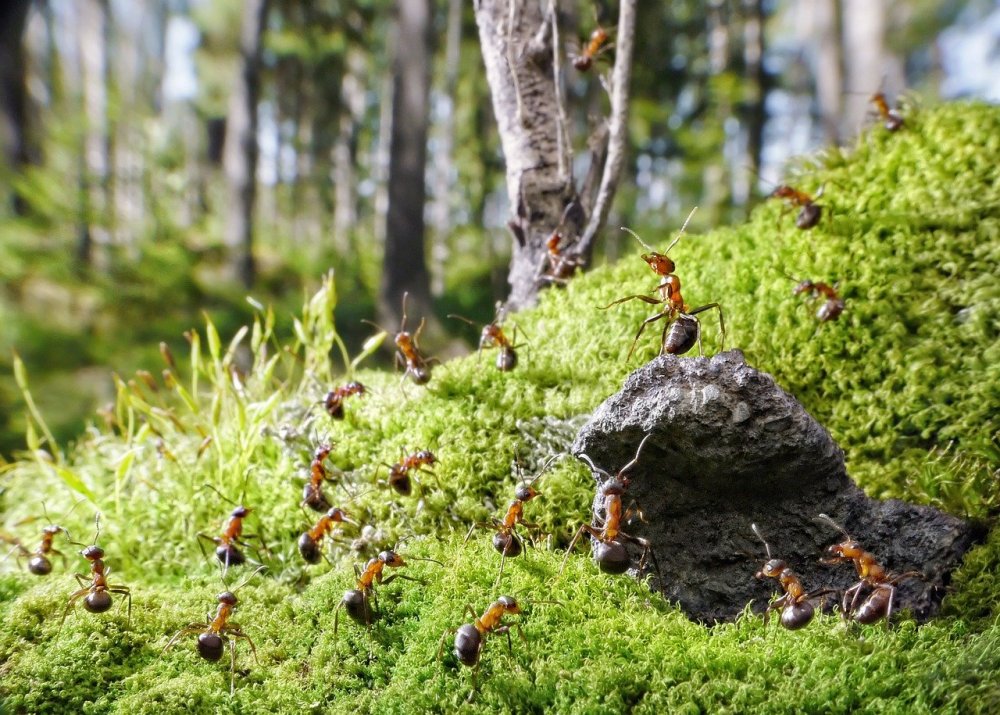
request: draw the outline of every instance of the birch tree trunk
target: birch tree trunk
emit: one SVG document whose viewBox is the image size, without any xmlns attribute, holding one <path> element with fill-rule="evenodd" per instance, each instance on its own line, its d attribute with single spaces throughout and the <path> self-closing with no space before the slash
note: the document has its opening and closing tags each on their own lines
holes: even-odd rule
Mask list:
<svg viewBox="0 0 1000 715">
<path fill-rule="evenodd" d="M 256 172 L 259 150 L 257 136 L 261 54 L 263 37 L 270 0 L 246 0 L 240 35 L 241 65 L 231 96 L 227 118 L 223 161 L 229 195 L 225 233 L 225 239 L 235 275 L 244 286 L 251 287 L 256 276 L 253 255 L 253 233 L 256 192 Z"/>
</svg>

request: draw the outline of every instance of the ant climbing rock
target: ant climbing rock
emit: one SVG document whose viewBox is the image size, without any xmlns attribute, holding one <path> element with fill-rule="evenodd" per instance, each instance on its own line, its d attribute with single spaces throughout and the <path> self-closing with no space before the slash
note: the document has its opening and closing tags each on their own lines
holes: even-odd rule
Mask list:
<svg viewBox="0 0 1000 715">
<path fill-rule="evenodd" d="M 606 480 L 601 489 L 602 515 L 594 515 L 599 524 L 582 524 L 571 541 L 560 569 L 560 576 L 565 567 L 569 557 L 582 535 L 586 533 L 594 540 L 593 555 L 600 569 L 605 573 L 618 574 L 626 572 L 632 565 L 625 543 L 633 543 L 642 547 L 643 551 L 637 570 L 642 572 L 648 559 L 652 559 L 660 584 L 662 581 L 658 562 L 649 542 L 645 539 L 629 535 L 621 530 L 621 521 L 631 515 L 623 509 L 622 498 L 630 482 L 626 474 L 637 464 L 643 447 L 652 435 L 645 436 L 638 446 L 635 457 L 614 475 L 596 466 L 587 454 L 577 455 L 581 460 L 585 461 L 593 473 L 604 476 Z"/>
<path fill-rule="evenodd" d="M 778 581 L 782 588 L 784 594 L 769 603 L 764 613 L 765 625 L 771 611 L 780 610 L 780 622 L 786 629 L 796 630 L 808 624 L 814 616 L 814 608 L 810 601 L 832 591 L 832 589 L 821 589 L 810 592 L 806 592 L 799 578 L 783 560 L 772 558 L 769 546 L 755 523 L 750 526 L 764 544 L 768 561 L 754 574 L 757 579 L 773 578 Z"/>
<path fill-rule="evenodd" d="M 345 523 L 360 526 L 357 522 L 352 519 L 341 508 L 331 508 L 314 525 L 301 535 L 298 541 L 298 550 L 303 559 L 310 564 L 317 564 L 323 556 L 322 547 L 322 542 L 325 537 L 332 536 L 338 524 Z"/>
<path fill-rule="evenodd" d="M 392 465 L 381 464 L 389 469 L 389 475 L 386 483 L 402 496 L 409 496 L 412 492 L 412 482 L 417 481 L 413 473 L 420 472 L 436 476 L 433 471 L 426 467 L 437 463 L 437 458 L 430 450 L 422 450 L 410 455 L 403 455 L 400 461 Z"/>
<path fill-rule="evenodd" d="M 801 207 L 795 222 L 797 228 L 807 230 L 817 226 L 822 216 L 822 206 L 815 202 L 823 196 L 825 186 L 821 186 L 815 197 L 807 193 L 784 184 L 778 186 L 767 198 L 781 198 L 786 202 L 786 206 L 796 206 Z"/>
<path fill-rule="evenodd" d="M 515 325 L 512 334 L 512 338 L 508 338 L 503 329 L 505 314 L 502 304 L 498 302 L 496 308 L 496 315 L 494 320 L 482 328 L 478 349 L 478 356 L 481 360 L 482 350 L 490 348 L 499 348 L 495 367 L 502 372 L 512 371 L 518 364 L 518 356 L 515 349 L 522 346 L 515 343 L 517 339 L 517 326 Z M 449 318 L 461 320 L 471 325 L 475 325 L 474 322 L 462 316 L 454 314 L 449 314 Z"/>
<path fill-rule="evenodd" d="M 96 544 L 100 534 L 100 514 L 95 517 L 97 529 L 94 539 L 94 544 L 85 547 L 80 553 L 90 564 L 90 577 L 78 573 L 73 575 L 82 588 L 71 594 L 62 618 L 63 622 L 76 602 L 82 597 L 84 609 L 92 613 L 102 613 L 108 611 L 113 604 L 112 593 L 124 596 L 128 601 L 127 619 L 130 626 L 132 600 L 130 588 L 119 584 L 109 584 L 107 578 L 112 570 L 104 564 L 105 551 Z"/>
<path fill-rule="evenodd" d="M 230 649 L 231 671 L 230 694 L 234 694 L 235 680 L 235 648 L 237 639 L 245 639 L 251 649 L 255 662 L 259 663 L 255 646 L 251 638 L 242 631 L 241 627 L 230 619 L 238 604 L 236 592 L 266 567 L 261 566 L 251 574 L 239 585 L 233 589 L 224 591 L 217 596 L 218 606 L 214 617 L 209 615 L 205 623 L 192 623 L 176 632 L 164 648 L 164 653 L 175 644 L 181 637 L 198 632 L 197 651 L 202 658 L 215 662 L 221 660 L 227 641 Z"/>
<path fill-rule="evenodd" d="M 509 625 L 502 624 L 502 618 L 507 615 L 522 614 L 522 609 L 514 598 L 509 596 L 501 596 L 488 607 L 482 616 L 478 617 L 472 606 L 468 604 L 462 615 L 469 615 L 474 619 L 472 623 L 445 630 L 439 644 L 438 657 L 440 661 L 446 639 L 449 634 L 455 634 L 453 654 L 460 663 L 473 669 L 473 687 L 467 699 L 470 703 L 476 691 L 476 682 L 482 651 L 488 635 L 507 634 L 508 646 L 512 654 L 512 645 L 510 635 L 511 628 L 515 628 L 523 642 L 527 642 L 519 624 Z"/>
<path fill-rule="evenodd" d="M 359 382 L 351 381 L 328 392 L 323 401 L 324 408 L 332 419 L 340 420 L 344 419 L 344 411 L 343 402 L 345 398 L 356 395 L 361 397 L 368 392 L 364 385 Z"/>
<path fill-rule="evenodd" d="M 892 574 L 878 562 L 874 555 L 864 550 L 859 543 L 850 536 L 847 531 L 826 514 L 820 514 L 817 519 L 831 526 L 840 532 L 844 537 L 844 541 L 827 547 L 825 558 L 820 561 L 825 564 L 853 563 L 860 581 L 844 591 L 841 607 L 842 616 L 864 624 L 874 623 L 884 618 L 888 624 L 891 618 L 897 583 L 904 578 L 924 578 L 920 571 L 909 571 L 898 574 Z M 863 601 L 858 605 L 864 589 L 869 589 Z"/>
<path fill-rule="evenodd" d="M 680 355 L 686 353 L 697 343 L 700 354 L 704 354 L 701 339 L 701 326 L 696 314 L 715 308 L 719 314 L 721 340 L 721 348 L 724 348 L 725 334 L 724 316 L 720 303 L 714 302 L 693 309 L 685 303 L 681 294 L 681 281 L 674 272 L 675 264 L 666 254 L 682 237 L 687 224 L 694 212 L 692 211 L 678 235 L 663 254 L 656 252 L 637 235 L 629 229 L 622 227 L 639 241 L 651 253 L 643 254 L 642 258 L 661 279 L 656 289 L 659 294 L 658 298 L 638 294 L 626 296 L 607 305 L 604 309 L 635 299 L 657 306 L 664 306 L 661 311 L 643 321 L 634 339 L 625 361 L 630 359 L 641 336 L 647 326 L 661 319 L 666 319 L 661 338 L 661 353 Z"/>
</svg>

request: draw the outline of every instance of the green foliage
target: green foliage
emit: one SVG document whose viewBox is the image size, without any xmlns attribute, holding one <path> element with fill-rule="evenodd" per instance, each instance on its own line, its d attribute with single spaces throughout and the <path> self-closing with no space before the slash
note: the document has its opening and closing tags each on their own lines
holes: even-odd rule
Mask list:
<svg viewBox="0 0 1000 715">
<path fill-rule="evenodd" d="M 0 633 L 0 696 L 12 711 L 245 712 L 324 710 L 408 713 L 458 709 L 471 689 L 470 673 L 438 650 L 444 630 L 468 621 L 466 603 L 480 613 L 500 592 L 515 595 L 527 608 L 520 621 L 529 643 L 488 638 L 470 711 L 576 712 L 991 711 L 1000 707 L 995 671 L 1000 667 L 1000 544 L 996 528 L 956 575 L 943 617 L 918 629 L 913 623 L 848 629 L 825 616 L 792 634 L 751 615 L 709 629 L 693 623 L 630 578 L 601 575 L 581 550 L 558 577 L 565 542 L 588 512 L 593 483 L 582 465 L 565 457 L 543 476 L 529 516 L 553 537 L 507 565 L 499 592 L 492 588 L 499 560 L 483 531 L 462 542 L 469 523 L 495 514 L 518 481 L 511 464 L 519 455 L 531 469 L 569 444 L 582 418 L 619 387 L 632 367 L 623 361 L 636 327 L 653 309 L 637 301 L 602 311 L 613 299 L 656 285 L 638 252 L 544 295 L 538 308 L 509 318 L 529 340 L 514 373 L 498 373 L 491 352 L 441 364 L 426 389 L 400 383 L 399 375 L 351 367 L 370 392 L 345 404 L 346 420 L 333 422 L 317 404 L 329 387 L 347 379 L 332 279 L 307 301 L 287 349 L 275 334 L 275 314 L 261 309 L 246 331 L 219 330 L 212 322 L 188 334 L 189 355 L 162 378 L 115 379 L 117 398 L 104 427 L 92 429 L 71 453 L 61 454 L 35 418 L 32 459 L 12 463 L 2 475 L 5 528 L 29 544 L 38 526 L 20 523 L 46 509 L 80 541 L 91 537 L 94 511 L 103 513 L 101 539 L 115 582 L 131 585 L 134 598 L 131 627 L 120 610 L 93 616 L 77 606 L 59 630 L 59 619 L 75 584 L 61 565 L 43 582 L 21 571 L 0 575 L 0 613 L 9 626 Z M 770 372 L 828 428 L 847 453 L 849 470 L 869 493 L 938 505 L 961 515 L 992 518 L 996 504 L 1000 292 L 992 275 L 1000 249 L 994 162 L 1000 140 L 1000 110 L 978 105 L 951 105 L 907 117 L 907 128 L 894 136 L 874 128 L 852 152 L 830 152 L 792 181 L 805 191 L 828 187 L 821 203 L 830 216 L 811 232 L 798 231 L 775 203 L 760 207 L 746 225 L 686 237 L 671 251 L 691 306 L 719 300 L 726 311 L 727 345 L 743 348 L 749 363 Z M 197 658 L 192 635 L 161 654 L 172 633 L 215 606 L 218 566 L 198 548 L 197 532 L 216 534 L 231 508 L 214 490 L 254 508 L 246 529 L 264 536 L 270 550 L 247 549 L 269 567 L 242 590 L 238 620 L 257 645 L 259 664 L 238 644 L 236 694 L 228 696 L 229 666 Z M 336 545 L 329 566 L 302 566 L 294 545 L 307 520 L 297 503 L 314 446 L 329 439 L 338 483 L 326 485 L 328 496 L 376 533 L 347 531 L 355 546 Z M 402 554 L 440 560 L 445 566 L 414 560 L 405 571 L 424 583 L 398 580 L 378 590 L 382 617 L 368 634 L 343 615 L 334 636 L 335 605 L 353 581 L 349 565 L 403 538 Z M 440 462 L 411 498 L 398 497 L 376 483 L 401 450 L 434 450 Z M 848 306 L 839 321 L 821 325 L 782 272 L 838 284 Z M 720 338 L 713 313 L 703 313 L 706 351 L 717 350 Z M 656 354 L 657 337 L 641 338 L 638 361 Z M 668 236 L 643 235 L 648 243 L 665 248 Z"/>
</svg>

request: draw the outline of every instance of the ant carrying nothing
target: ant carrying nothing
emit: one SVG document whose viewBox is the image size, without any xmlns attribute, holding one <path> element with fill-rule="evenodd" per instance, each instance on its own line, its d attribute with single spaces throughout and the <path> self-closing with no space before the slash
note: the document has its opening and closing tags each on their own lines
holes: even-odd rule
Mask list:
<svg viewBox="0 0 1000 715">
<path fill-rule="evenodd" d="M 522 346 L 515 343 L 517 339 L 517 325 L 514 326 L 511 339 L 507 337 L 502 328 L 506 315 L 502 305 L 499 301 L 496 305 L 496 312 L 494 320 L 482 328 L 478 349 L 478 359 L 481 359 L 483 349 L 498 348 L 499 350 L 496 361 L 496 368 L 503 373 L 513 370 L 518 365 L 518 356 L 515 349 Z M 462 316 L 455 314 L 448 314 L 449 318 L 458 319 L 475 326 L 474 322 Z"/>
<path fill-rule="evenodd" d="M 783 594 L 769 603 L 764 613 L 765 625 L 771 611 L 780 610 L 781 625 L 790 630 L 796 630 L 808 624 L 814 616 L 814 606 L 809 602 L 813 599 L 832 592 L 832 589 L 821 589 L 810 592 L 806 592 L 799 578 L 783 560 L 772 558 L 769 546 L 756 524 L 751 524 L 752 530 L 764 544 L 768 561 L 755 574 L 756 579 L 774 578 L 782 586 Z"/>
<path fill-rule="evenodd" d="M 412 483 L 416 482 L 422 488 L 414 473 L 419 472 L 429 474 L 436 477 L 435 473 L 427 467 L 438 462 L 435 455 L 430 450 L 421 450 L 410 455 L 402 454 L 400 461 L 392 465 L 384 463 L 380 465 L 389 468 L 389 474 L 387 482 L 380 482 L 376 479 L 378 484 L 386 484 L 391 487 L 402 496 L 409 496 L 412 492 Z"/>
<path fill-rule="evenodd" d="M 333 538 L 333 534 L 338 524 L 345 523 L 360 526 L 357 522 L 350 518 L 346 512 L 339 508 L 330 508 L 314 525 L 301 535 L 298 541 L 298 550 L 303 559 L 310 564 L 316 564 L 323 558 L 322 545 L 323 539 L 328 536 Z"/>
<path fill-rule="evenodd" d="M 846 307 L 845 302 L 836 289 L 836 283 L 833 287 L 824 282 L 814 282 L 809 279 L 800 280 L 783 271 L 782 272 L 785 276 L 798 284 L 793 290 L 793 296 L 806 295 L 814 298 L 825 297 L 826 299 L 817 310 L 816 317 L 820 322 L 834 321 L 838 319 Z"/>
<path fill-rule="evenodd" d="M 405 326 L 407 319 L 407 308 L 408 292 L 404 292 L 402 302 L 402 316 L 399 331 L 395 334 L 394 341 L 397 348 L 395 359 L 397 367 L 405 367 L 403 378 L 410 377 L 414 384 L 421 385 L 428 383 L 431 377 L 431 368 L 432 364 L 441 362 L 436 358 L 427 358 L 422 355 L 419 349 L 419 337 L 425 325 L 426 320 L 422 318 L 419 325 L 413 334 L 406 331 Z M 381 330 L 379 326 L 369 321 L 364 321 Z"/>
<path fill-rule="evenodd" d="M 342 386 L 339 386 L 328 392 L 323 401 L 324 408 L 332 419 L 339 420 L 343 420 L 345 415 L 343 403 L 345 398 L 356 395 L 361 396 L 367 394 L 367 388 L 359 382 L 352 381 Z"/>
<path fill-rule="evenodd" d="M 259 535 L 243 534 L 243 522 L 254 509 L 241 504 L 237 504 L 226 497 L 212 485 L 206 484 L 203 488 L 209 488 L 225 501 L 235 506 L 222 528 L 219 536 L 213 536 L 201 532 L 197 534 L 199 546 L 204 554 L 202 540 L 216 544 L 215 555 L 224 568 L 223 575 L 227 572 L 229 567 L 241 565 L 248 560 L 240 547 L 246 548 L 245 538 L 258 538 L 264 551 L 268 549 Z M 244 491 L 241 497 L 241 501 L 245 501 L 246 478 L 244 484 Z"/>
<path fill-rule="evenodd" d="M 96 543 L 100 535 L 100 513 L 95 515 L 96 531 L 93 544 L 85 547 L 80 553 L 90 564 L 90 577 L 78 573 L 73 575 L 82 587 L 69 597 L 61 622 L 63 623 L 76 601 L 83 597 L 83 608 L 92 613 L 102 613 L 108 611 L 113 604 L 112 594 L 120 594 L 128 600 L 127 621 L 130 627 L 132 598 L 130 588 L 121 584 L 110 585 L 106 579 L 112 570 L 103 561 L 105 553 Z"/>
</svg>

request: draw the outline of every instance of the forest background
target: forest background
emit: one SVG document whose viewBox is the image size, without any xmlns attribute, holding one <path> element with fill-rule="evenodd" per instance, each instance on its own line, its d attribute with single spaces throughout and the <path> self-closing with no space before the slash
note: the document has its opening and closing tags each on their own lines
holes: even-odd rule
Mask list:
<svg viewBox="0 0 1000 715">
<path fill-rule="evenodd" d="M 397 325 L 403 290 L 412 295 L 411 315 L 427 315 L 429 352 L 447 354 L 476 333 L 449 313 L 487 322 L 506 293 L 512 242 L 504 166 L 472 2 L 446 0 L 9 0 L 0 6 L 0 357 L 0 459 L 23 447 L 24 409 L 12 370 L 15 350 L 29 367 L 35 399 L 59 442 L 70 441 L 115 393 L 111 374 L 157 368 L 161 340 L 178 350 L 205 310 L 226 337 L 250 319 L 253 302 L 276 305 L 279 334 L 292 332 L 292 317 L 329 268 L 337 273 L 337 325 L 353 355 L 372 330 L 362 319 Z M 1000 99 L 1000 2 L 929 0 L 679 0 L 639 4 L 624 171 L 593 260 L 611 261 L 634 246 L 618 226 L 629 225 L 654 244 L 675 231 L 695 204 L 694 230 L 739 220 L 786 175 L 792 157 L 823 145 L 850 143 L 870 118 L 868 96 L 879 90 L 910 107 L 958 96 Z M 565 64 L 561 85 L 573 152 L 573 175 L 584 181 L 610 111 L 606 79 L 615 55 L 613 43 L 588 73 Z M 618 3 L 564 0 L 557 4 L 560 40 L 570 61 L 599 24 L 615 36 Z"/>
</svg>

